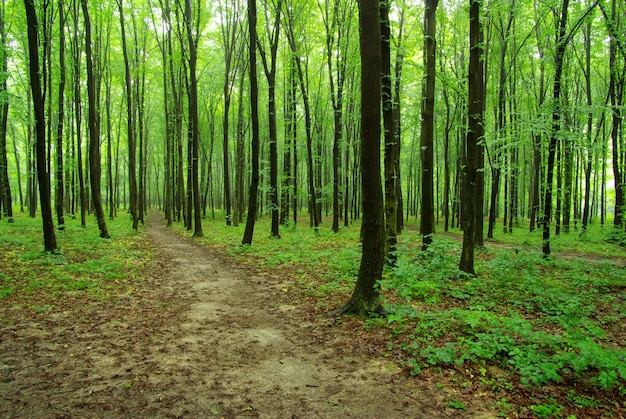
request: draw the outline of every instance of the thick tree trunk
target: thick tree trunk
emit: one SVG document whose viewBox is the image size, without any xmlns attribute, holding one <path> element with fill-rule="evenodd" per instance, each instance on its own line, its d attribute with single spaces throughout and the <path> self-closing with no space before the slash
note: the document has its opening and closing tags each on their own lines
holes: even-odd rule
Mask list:
<svg viewBox="0 0 626 419">
<path fill-rule="evenodd" d="M 35 117 L 36 145 L 37 175 L 39 183 L 39 192 L 40 196 L 42 217 L 44 241 L 44 249 L 48 252 L 56 252 L 58 248 L 53 224 L 50 188 L 50 176 L 47 170 L 45 128 L 45 105 L 41 85 L 39 59 L 39 44 L 38 25 L 36 12 L 33 0 L 24 0 L 27 22 L 27 27 L 29 58 L 29 68 L 30 80 Z"/>
<path fill-rule="evenodd" d="M 362 240 L 362 254 L 357 283 L 349 301 L 331 314 L 338 314 L 349 312 L 364 316 L 370 313 L 383 311 L 379 304 L 379 292 L 376 283 L 381 277 L 384 263 L 384 253 L 385 243 L 383 197 L 381 179 L 380 158 L 381 116 L 380 112 L 381 94 L 381 43 L 379 5 L 378 0 L 359 0 L 359 9 L 361 66 L 361 170 L 363 201 Z"/>
<path fill-rule="evenodd" d="M 476 214 L 476 201 L 478 196 L 477 189 L 477 172 L 479 160 L 478 144 L 484 136 L 483 116 L 484 112 L 484 106 L 483 47 L 483 30 L 481 20 L 481 8 L 482 4 L 480 0 L 470 0 L 470 57 L 468 77 L 468 129 L 466 137 L 466 160 L 464 173 L 463 225 L 463 245 L 459 269 L 464 272 L 473 275 L 475 274 L 474 266 L 475 218 L 483 214 Z"/>
<path fill-rule="evenodd" d="M 422 250 L 426 250 L 431 243 L 435 225 L 434 192 L 434 118 L 436 67 L 436 10 L 439 0 L 425 0 L 424 27 L 424 55 L 425 77 L 422 83 L 422 96 L 421 109 L 422 119 L 420 139 L 421 158 L 422 166 L 420 235 L 422 235 Z"/>
<path fill-rule="evenodd" d="M 257 200 L 259 177 L 259 125 L 258 102 L 258 85 L 256 65 L 257 65 L 256 51 L 257 35 L 256 31 L 257 19 L 257 15 L 256 0 L 248 0 L 249 57 L 250 85 L 250 99 L 251 113 L 252 135 L 252 173 L 248 198 L 248 210 L 246 226 L 241 244 L 251 244 L 254 230 L 257 208 Z"/>
<path fill-rule="evenodd" d="M 191 148 L 192 164 L 191 168 L 193 201 L 194 223 L 194 228 L 193 237 L 203 237 L 202 223 L 201 202 L 199 182 L 199 130 L 198 107 L 198 88 L 196 72 L 197 60 L 197 45 L 199 33 L 198 28 L 192 26 L 192 15 L 191 0 L 185 0 L 185 20 L 187 32 L 187 38 L 189 50 L 189 82 L 190 88 L 188 92 L 189 119 L 191 126 Z M 197 6 L 200 7 L 199 1 Z M 199 9 L 197 13 L 201 13 Z"/>
</svg>

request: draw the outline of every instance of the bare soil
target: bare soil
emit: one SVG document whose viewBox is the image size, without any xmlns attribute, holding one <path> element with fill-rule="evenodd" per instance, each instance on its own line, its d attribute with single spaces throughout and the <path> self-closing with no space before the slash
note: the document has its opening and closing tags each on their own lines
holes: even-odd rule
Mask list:
<svg viewBox="0 0 626 419">
<path fill-rule="evenodd" d="M 0 309 L 0 415 L 5 418 L 174 418 L 223 418 L 246 417 L 279 418 L 432 418 L 458 417 L 489 418 L 497 416 L 485 394 L 477 394 L 464 412 L 447 406 L 451 393 L 436 382 L 437 375 L 410 376 L 396 360 L 383 356 L 384 337 L 366 336 L 358 320 L 347 318 L 331 328 L 323 311 L 298 297 L 286 280 L 270 272 L 254 271 L 250 267 L 234 266 L 233 262 L 167 229 L 159 217 L 153 217 L 145 228 L 154 254 L 147 270 L 147 277 L 123 294 L 97 299 L 81 300 L 67 296 L 38 312 L 6 299 Z"/>
</svg>

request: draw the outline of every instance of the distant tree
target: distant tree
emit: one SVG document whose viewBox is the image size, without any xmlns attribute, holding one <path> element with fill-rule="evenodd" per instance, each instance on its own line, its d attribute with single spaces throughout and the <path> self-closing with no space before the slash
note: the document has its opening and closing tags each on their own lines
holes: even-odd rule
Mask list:
<svg viewBox="0 0 626 419">
<path fill-rule="evenodd" d="M 361 61 L 361 155 L 360 153 L 363 203 L 362 232 L 362 253 L 358 277 L 352 296 L 344 305 L 335 310 L 330 314 L 356 313 L 361 317 L 374 312 L 385 313 L 379 303 L 379 293 L 376 283 L 381 277 L 385 259 L 385 242 L 383 198 L 380 161 L 381 117 L 381 44 L 379 0 L 359 0 L 360 49 Z"/>
<path fill-rule="evenodd" d="M 291 50 L 295 61 L 300 89 L 304 106 L 305 116 L 305 124 L 307 151 L 307 166 L 310 209 L 309 213 L 311 224 L 317 231 L 320 220 L 318 216 L 317 205 L 316 201 L 317 197 L 314 175 L 313 148 L 312 149 L 313 139 L 309 93 L 306 80 L 306 73 L 298 49 L 298 38 L 295 33 L 295 21 L 292 3 L 286 3 L 286 33 Z"/>
<path fill-rule="evenodd" d="M 585 17 L 593 10 L 597 3 L 592 4 L 581 17 L 573 26 L 569 33 L 567 32 L 568 24 L 567 25 L 568 16 L 569 0 L 562 0 L 560 15 L 557 18 L 557 31 L 555 41 L 556 46 L 555 51 L 554 63 L 555 73 L 553 89 L 552 118 L 551 133 L 549 142 L 546 181 L 546 187 L 544 207 L 543 226 L 543 252 L 544 256 L 549 256 L 551 252 L 550 243 L 551 239 L 550 234 L 550 222 L 552 215 L 553 186 L 555 163 L 562 122 L 562 98 L 561 98 L 563 75 L 564 61 L 566 48 L 573 35 L 583 22 Z"/>
<path fill-rule="evenodd" d="M 229 142 L 230 132 L 229 123 L 230 121 L 229 116 L 233 87 L 236 78 L 238 54 L 238 45 L 241 32 L 238 21 L 240 9 L 240 1 L 220 1 L 218 3 L 218 7 L 221 18 L 221 31 L 224 54 L 224 70 L 223 97 L 224 101 L 223 120 L 223 168 L 224 198 L 226 214 L 226 225 L 232 225 L 231 206 L 231 193 L 229 159 Z"/>
<path fill-rule="evenodd" d="M 48 169 L 46 154 L 45 121 L 45 104 L 42 92 L 39 59 L 39 47 L 38 20 L 33 0 L 24 0 L 27 22 L 27 26 L 29 61 L 29 72 L 35 118 L 36 146 L 36 156 L 37 174 L 39 185 L 39 197 L 40 195 L 44 240 L 44 250 L 50 252 L 58 251 L 52 216 L 50 176 Z"/>
<path fill-rule="evenodd" d="M 617 0 L 611 0 L 611 14 L 609 19 L 603 7 L 602 10 L 608 23 L 610 35 L 609 62 L 610 79 L 609 84 L 609 93 L 611 112 L 611 138 L 614 180 L 615 188 L 615 204 L 614 227 L 626 227 L 624 220 L 626 212 L 626 147 L 623 140 L 623 123 L 624 89 L 626 82 L 626 48 L 623 35 L 623 19 L 620 19 Z"/>
</svg>

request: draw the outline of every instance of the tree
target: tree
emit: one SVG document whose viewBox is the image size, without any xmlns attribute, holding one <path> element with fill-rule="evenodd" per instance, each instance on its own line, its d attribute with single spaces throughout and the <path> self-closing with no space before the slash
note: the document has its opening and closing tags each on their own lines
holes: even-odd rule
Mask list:
<svg viewBox="0 0 626 419">
<path fill-rule="evenodd" d="M 191 0 L 185 0 L 185 22 L 189 52 L 188 63 L 189 61 L 189 79 L 190 83 L 188 91 L 189 111 L 189 122 L 191 129 L 192 181 L 194 219 L 194 237 L 203 237 L 202 225 L 201 202 L 199 184 L 199 131 L 198 108 L 198 87 L 196 71 L 197 63 L 197 50 L 199 31 L 200 2 L 198 2 L 198 15 L 195 22 L 192 22 L 192 15 Z"/>
<path fill-rule="evenodd" d="M 231 2 L 229 1 L 225 2 L 219 1 L 218 5 L 221 17 L 221 25 L 222 39 L 224 51 L 224 74 L 223 93 L 224 99 L 223 122 L 223 164 L 224 198 L 226 213 L 226 225 L 232 225 L 231 206 L 230 171 L 229 166 L 229 113 L 231 102 L 233 84 L 236 79 L 236 74 L 237 68 L 236 64 L 238 44 L 241 31 L 239 29 L 238 22 L 240 5 L 239 1 Z"/>
<path fill-rule="evenodd" d="M 396 127 L 393 96 L 393 87 L 391 71 L 391 31 L 389 19 L 389 2 L 383 0 L 380 4 L 381 24 L 381 65 L 382 75 L 381 84 L 383 124 L 384 128 L 384 173 L 385 217 L 386 242 L 385 255 L 390 263 L 394 264 L 396 259 L 397 233 L 397 215 L 398 200 L 396 194 L 398 190 L 396 183 L 398 179 L 396 175 L 395 155 L 396 143 L 399 139 L 396 135 Z"/>
<path fill-rule="evenodd" d="M 381 277 L 385 259 L 385 240 L 383 198 L 380 163 L 381 111 L 381 42 L 379 0 L 359 0 L 360 51 L 361 61 L 361 152 L 360 156 L 362 169 L 361 173 L 363 205 L 362 230 L 362 253 L 357 281 L 351 298 L 342 306 L 330 314 L 356 313 L 361 317 L 374 312 L 385 314 L 379 303 L 379 293 L 376 283 Z"/>
<path fill-rule="evenodd" d="M 436 11 L 439 0 L 425 0 L 424 27 L 424 57 L 425 77 L 422 83 L 422 92 L 421 111 L 422 119 L 420 140 L 422 169 L 422 187 L 420 233 L 422 237 L 422 249 L 425 250 L 432 241 L 432 236 L 434 232 L 434 221 L 435 215 L 434 202 L 434 126 L 435 91 L 436 67 Z"/>
<path fill-rule="evenodd" d="M 248 0 L 249 59 L 250 83 L 250 97 L 252 133 L 252 169 L 251 180 L 249 190 L 247 219 L 242 244 L 251 244 L 253 236 L 257 209 L 257 200 L 259 177 L 259 129 L 258 106 L 258 83 L 256 67 L 257 61 L 256 56 L 257 32 L 256 34 L 257 17 L 256 0 Z"/>
<path fill-rule="evenodd" d="M 470 54 L 468 74 L 468 125 L 466 137 L 466 154 L 463 185 L 464 189 L 463 212 L 463 245 L 459 270 L 475 276 L 474 263 L 475 217 L 483 215 L 476 213 L 476 202 L 478 197 L 477 186 L 477 177 L 479 158 L 478 144 L 484 136 L 484 127 L 483 123 L 484 111 L 484 100 L 483 51 L 483 29 L 481 19 L 482 0 L 470 0 Z"/>
<path fill-rule="evenodd" d="M 270 194 L 271 232 L 271 236 L 275 238 L 280 238 L 279 229 L 279 209 L 278 186 L 278 153 L 277 144 L 278 140 L 277 125 L 277 116 L 275 92 L 276 87 L 277 56 L 279 41 L 281 16 L 282 6 L 282 0 L 278 0 L 274 8 L 274 23 L 273 28 L 270 28 L 269 19 L 266 19 L 266 35 L 268 39 L 270 50 L 270 54 L 269 63 L 266 55 L 261 43 L 257 41 L 263 66 L 268 83 L 268 108 L 269 130 L 270 166 Z"/>
<path fill-rule="evenodd" d="M 554 62 L 555 74 L 553 89 L 552 110 L 552 120 L 550 141 L 549 141 L 545 199 L 544 206 L 543 231 L 543 253 L 545 257 L 549 256 L 551 252 L 550 243 L 550 223 L 552 214 L 553 185 L 555 161 L 561 126 L 562 110 L 561 95 L 563 68 L 565 51 L 568 44 L 576 30 L 582 23 L 584 18 L 591 12 L 597 3 L 590 6 L 584 14 L 567 34 L 567 27 L 569 0 L 563 0 L 560 15 L 557 21 L 557 35 L 555 41 L 556 45 Z"/>
<path fill-rule="evenodd" d="M 3 214 L 8 220 L 8 222 L 13 222 L 12 202 L 11 191 L 8 174 L 8 166 L 6 142 L 7 138 L 8 115 L 9 109 L 9 102 L 7 86 L 7 79 L 8 75 L 7 68 L 7 48 L 5 26 L 4 27 L 5 17 L 5 5 L 4 0 L 0 1 L 0 202 Z"/>
<path fill-rule="evenodd" d="M 89 110 L 88 111 L 89 136 L 90 136 L 89 147 L 89 156 L 90 178 L 91 194 L 94 205 L 101 238 L 110 238 L 107 227 L 101 199 L 101 164 L 99 115 L 98 106 L 96 102 L 96 82 L 94 76 L 92 43 L 91 32 L 91 22 L 88 10 L 87 0 L 81 0 L 82 9 L 85 23 L 85 42 L 87 65 L 87 79 Z"/>
<path fill-rule="evenodd" d="M 339 232 L 340 202 L 341 141 L 343 136 L 343 98 L 347 64 L 348 60 L 347 53 L 352 28 L 349 16 L 351 10 L 349 1 L 333 0 L 331 9 L 331 1 L 325 1 L 324 6 L 320 5 L 323 15 L 323 21 L 326 33 L 326 63 L 328 68 L 330 93 L 333 110 L 333 118 L 334 128 L 332 157 L 333 177 L 333 218 L 331 230 L 335 232 Z M 381 2 L 381 7 L 387 3 Z M 345 198 L 344 196 L 344 205 L 346 205 Z"/>
<path fill-rule="evenodd" d="M 136 168 L 136 143 L 133 105 L 132 82 L 132 77 L 126 37 L 123 0 L 117 0 L 120 18 L 122 47 L 125 69 L 125 88 L 127 116 L 127 138 L 129 154 L 128 157 L 130 204 L 129 208 L 132 220 L 132 226 L 137 231 L 139 222 L 138 211 L 138 198 Z"/>
<path fill-rule="evenodd" d="M 624 89 L 626 82 L 626 66 L 624 62 L 626 55 L 626 49 L 623 43 L 623 37 L 619 35 L 619 21 L 616 0 L 611 0 L 611 18 L 609 19 L 602 7 L 602 10 L 608 23 L 610 35 L 609 66 L 610 75 L 609 88 L 609 93 L 611 113 L 611 137 L 615 194 L 615 206 L 614 227 L 623 227 L 626 208 L 626 173 L 626 151 L 622 141 L 623 121 Z M 618 59 L 618 52 L 621 52 L 622 60 Z"/>
<path fill-rule="evenodd" d="M 313 136 L 311 124 L 311 113 L 308 88 L 305 79 L 305 72 L 303 69 L 302 61 L 298 51 L 297 38 L 295 34 L 293 8 L 291 3 L 287 3 L 287 7 L 286 16 L 287 16 L 286 29 L 288 40 L 296 65 L 297 72 L 305 113 L 305 124 L 307 151 L 307 166 L 310 209 L 309 213 L 311 221 L 311 225 L 317 230 L 319 225 L 319 221 L 317 207 L 317 198 L 314 175 L 312 142 L 313 144 Z"/>
<path fill-rule="evenodd" d="M 24 0 L 27 22 L 27 26 L 29 61 L 29 72 L 35 118 L 37 174 L 39 185 L 39 193 L 41 204 L 44 241 L 44 249 L 48 252 L 56 252 L 58 248 L 53 225 L 50 186 L 50 176 L 48 170 L 46 155 L 45 120 L 45 104 L 41 86 L 39 58 L 39 45 L 38 20 L 33 0 Z"/>
</svg>

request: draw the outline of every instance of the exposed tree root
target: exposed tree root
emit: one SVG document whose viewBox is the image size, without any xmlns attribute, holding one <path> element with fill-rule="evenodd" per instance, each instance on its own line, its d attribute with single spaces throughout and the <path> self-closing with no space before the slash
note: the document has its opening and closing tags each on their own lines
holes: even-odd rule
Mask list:
<svg viewBox="0 0 626 419">
<path fill-rule="evenodd" d="M 389 315 L 382 305 L 377 305 L 373 309 L 369 309 L 362 304 L 355 304 L 353 300 L 350 299 L 340 307 L 330 312 L 327 317 L 333 317 L 329 325 L 333 325 L 335 323 L 336 317 L 346 314 L 354 314 L 361 318 L 370 317 L 380 317 L 385 318 Z"/>
</svg>

